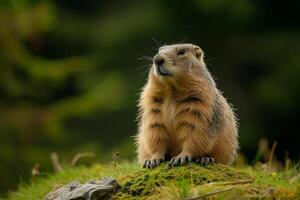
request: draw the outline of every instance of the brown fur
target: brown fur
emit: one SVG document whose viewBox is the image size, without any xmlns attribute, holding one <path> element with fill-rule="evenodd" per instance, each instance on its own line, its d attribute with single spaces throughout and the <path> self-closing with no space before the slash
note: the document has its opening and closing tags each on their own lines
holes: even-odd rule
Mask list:
<svg viewBox="0 0 300 200">
<path fill-rule="evenodd" d="M 236 120 L 232 109 L 220 92 L 205 65 L 203 51 L 197 46 L 190 44 L 180 44 L 176 45 L 164 46 L 160 48 L 158 55 L 163 57 L 166 60 L 162 67 L 169 72 L 170 76 L 161 76 L 154 63 L 150 71 L 147 84 L 144 87 L 139 100 L 139 132 L 136 138 L 138 159 L 141 164 L 146 160 L 164 159 L 166 154 L 176 157 L 189 156 L 196 158 L 207 156 L 214 158 L 216 162 L 226 164 L 231 164 L 235 158 L 238 146 Z M 184 55 L 179 55 L 178 52 L 182 47 L 185 51 Z"/>
</svg>

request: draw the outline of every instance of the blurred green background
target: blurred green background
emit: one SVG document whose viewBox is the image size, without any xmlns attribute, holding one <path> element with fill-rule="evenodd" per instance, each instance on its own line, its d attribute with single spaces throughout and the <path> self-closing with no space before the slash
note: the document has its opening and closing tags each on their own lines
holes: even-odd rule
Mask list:
<svg viewBox="0 0 300 200">
<path fill-rule="evenodd" d="M 112 152 L 119 151 L 121 159 L 134 160 L 134 146 L 132 136 L 136 134 L 136 103 L 140 89 L 145 84 L 150 61 L 142 58 L 154 56 L 159 45 L 183 42 L 190 42 L 200 45 L 206 53 L 206 61 L 210 70 L 216 78 L 218 86 L 236 109 L 240 122 L 240 134 L 241 152 L 245 154 L 249 161 L 253 160 L 256 154 L 259 138 L 265 137 L 271 142 L 278 140 L 277 156 L 282 159 L 287 155 L 295 160 L 299 160 L 299 129 L 298 122 L 300 110 L 298 105 L 300 94 L 300 28 L 299 1 L 282 2 L 254 0 L 219 0 L 201 1 L 153 0 L 149 1 L 127 0 L 94 0 L 90 1 L 76 0 L 0 0 L 0 178 L 0 190 L 2 194 L 15 188 L 20 181 L 27 182 L 31 174 L 31 170 L 35 163 L 39 163 L 41 172 L 52 172 L 50 153 L 56 151 L 65 164 L 77 153 L 94 151 L 95 155 L 91 162 L 107 162 L 112 160 Z"/>
</svg>

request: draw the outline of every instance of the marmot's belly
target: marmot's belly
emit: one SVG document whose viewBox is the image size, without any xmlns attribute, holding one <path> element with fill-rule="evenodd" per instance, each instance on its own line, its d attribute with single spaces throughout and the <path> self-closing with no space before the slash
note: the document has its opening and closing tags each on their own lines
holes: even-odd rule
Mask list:
<svg viewBox="0 0 300 200">
<path fill-rule="evenodd" d="M 168 153 L 166 153 L 173 157 L 174 156 L 178 155 L 181 152 L 182 148 L 182 144 L 179 144 L 181 143 L 177 140 L 176 136 L 173 135 L 172 134 L 168 143 L 167 149 Z"/>
<path fill-rule="evenodd" d="M 208 144 L 207 145 L 208 140 L 213 139 L 206 136 L 207 132 L 202 129 L 196 129 L 192 130 L 189 128 L 182 132 L 182 131 L 178 130 L 178 125 L 181 121 L 178 121 L 174 118 L 170 117 L 166 127 L 168 134 L 169 141 L 167 144 L 168 153 L 167 154 L 173 157 L 179 154 L 183 149 L 184 140 L 186 142 L 186 139 L 188 139 L 190 144 L 188 145 L 192 146 L 194 156 L 202 156 L 210 153 L 212 152 L 207 152 L 207 149 L 203 149 L 204 146 L 205 148 Z M 199 119 L 198 123 L 202 123 Z M 187 138 L 191 136 L 190 140 Z M 183 138 L 183 134 L 185 135 L 184 139 Z M 199 128 L 202 125 L 198 125 Z"/>
</svg>

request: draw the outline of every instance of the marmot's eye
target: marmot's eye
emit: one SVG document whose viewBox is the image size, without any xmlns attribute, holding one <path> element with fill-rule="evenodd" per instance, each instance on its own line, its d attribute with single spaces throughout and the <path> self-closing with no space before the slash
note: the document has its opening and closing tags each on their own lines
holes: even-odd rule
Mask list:
<svg viewBox="0 0 300 200">
<path fill-rule="evenodd" d="M 177 55 L 184 55 L 186 51 L 185 49 L 180 49 L 177 53 Z"/>
</svg>

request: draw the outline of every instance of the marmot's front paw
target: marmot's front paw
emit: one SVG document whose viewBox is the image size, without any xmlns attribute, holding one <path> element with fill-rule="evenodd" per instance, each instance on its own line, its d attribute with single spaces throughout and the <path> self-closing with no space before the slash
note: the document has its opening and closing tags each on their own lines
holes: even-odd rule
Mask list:
<svg viewBox="0 0 300 200">
<path fill-rule="evenodd" d="M 215 162 L 214 158 L 212 157 L 199 157 L 201 158 L 197 158 L 195 161 L 196 164 L 206 165 L 205 166 L 209 164 L 214 164 Z"/>
<path fill-rule="evenodd" d="M 173 166 L 183 165 L 188 163 L 192 161 L 192 157 L 189 155 L 179 155 L 177 156 L 172 158 L 170 162 L 168 163 L 168 167 L 175 167 Z"/>
<path fill-rule="evenodd" d="M 163 163 L 164 159 L 165 158 L 153 158 L 149 159 L 146 159 L 144 162 L 143 168 L 154 168 L 160 165 L 162 161 Z"/>
</svg>

